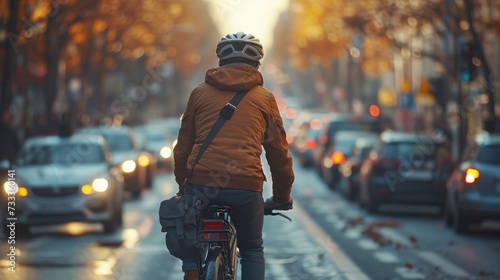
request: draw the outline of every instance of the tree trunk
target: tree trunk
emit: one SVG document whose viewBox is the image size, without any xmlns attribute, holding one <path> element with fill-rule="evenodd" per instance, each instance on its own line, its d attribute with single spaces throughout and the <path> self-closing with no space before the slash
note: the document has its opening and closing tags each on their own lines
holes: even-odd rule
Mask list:
<svg viewBox="0 0 500 280">
<path fill-rule="evenodd" d="M 18 41 L 19 39 L 17 31 L 17 18 L 19 5 L 19 1 L 9 1 L 9 7 L 10 15 L 7 27 L 8 39 L 4 42 L 6 51 L 4 63 L 3 68 L 3 77 L 1 86 L 0 97 L 0 112 L 6 111 L 9 109 L 13 99 L 13 90 L 12 90 L 16 63 L 16 56 L 18 51 L 19 51 L 17 47 L 19 43 L 23 43 Z"/>
<path fill-rule="evenodd" d="M 57 28 L 53 18 L 49 17 L 47 21 L 46 40 L 46 57 L 47 73 L 45 79 L 45 95 L 44 93 L 46 114 L 48 120 L 52 120 L 52 109 L 57 96 L 58 91 L 59 65 L 60 60 L 59 47 L 59 40 L 56 28 Z"/>
<path fill-rule="evenodd" d="M 470 32 L 473 38 L 474 47 L 477 51 L 478 57 L 480 60 L 486 82 L 486 87 L 487 93 L 489 100 L 487 107 L 489 117 L 484 123 L 484 129 L 489 132 L 495 132 L 495 88 L 494 88 L 492 72 L 485 54 L 481 39 L 475 27 L 474 20 L 473 22 L 474 6 L 471 0 L 464 0 L 467 19 L 469 23 L 470 27 Z"/>
</svg>

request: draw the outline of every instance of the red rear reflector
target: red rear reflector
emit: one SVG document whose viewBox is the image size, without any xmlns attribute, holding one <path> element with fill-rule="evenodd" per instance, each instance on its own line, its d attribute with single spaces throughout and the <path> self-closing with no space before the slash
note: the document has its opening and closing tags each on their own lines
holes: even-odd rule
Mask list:
<svg viewBox="0 0 500 280">
<path fill-rule="evenodd" d="M 216 220 L 214 221 L 203 221 L 202 225 L 202 229 L 205 230 L 215 230 L 224 229 L 225 224 L 223 220 Z"/>
<path fill-rule="evenodd" d="M 201 239 L 205 241 L 222 241 L 227 239 L 226 237 L 226 233 L 205 233 L 201 235 Z"/>
<path fill-rule="evenodd" d="M 469 184 L 473 184 L 479 177 L 479 175 L 480 175 L 478 170 L 472 168 L 468 168 L 465 173 L 465 182 Z"/>
</svg>

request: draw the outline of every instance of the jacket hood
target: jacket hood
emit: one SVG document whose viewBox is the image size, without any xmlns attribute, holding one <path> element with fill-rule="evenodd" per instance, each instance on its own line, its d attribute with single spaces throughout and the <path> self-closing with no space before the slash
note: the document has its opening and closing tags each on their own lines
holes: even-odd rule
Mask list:
<svg viewBox="0 0 500 280">
<path fill-rule="evenodd" d="M 205 79 L 206 83 L 210 84 L 218 89 L 226 91 L 237 91 L 248 90 L 252 89 L 255 85 L 263 85 L 263 79 L 261 74 L 256 67 L 239 65 L 238 66 L 224 67 L 213 68 L 208 70 L 206 74 Z"/>
</svg>

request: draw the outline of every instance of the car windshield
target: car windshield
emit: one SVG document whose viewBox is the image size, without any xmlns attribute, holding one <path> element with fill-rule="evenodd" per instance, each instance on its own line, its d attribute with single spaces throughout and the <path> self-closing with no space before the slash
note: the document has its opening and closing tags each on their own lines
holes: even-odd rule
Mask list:
<svg viewBox="0 0 500 280">
<path fill-rule="evenodd" d="M 334 122 L 330 124 L 330 130 L 329 137 L 333 138 L 338 131 L 350 131 L 371 132 L 378 132 L 378 126 L 376 123 L 362 122 Z"/>
<path fill-rule="evenodd" d="M 399 158 L 417 160 L 426 159 L 430 159 L 434 158 L 436 147 L 428 144 L 429 143 L 407 142 L 398 142 L 396 143 L 389 143 L 384 146 L 381 153 L 382 157 L 387 158 Z"/>
<path fill-rule="evenodd" d="M 170 139 L 176 139 L 178 137 L 179 127 L 175 126 L 168 126 L 167 129 L 167 133 Z"/>
<path fill-rule="evenodd" d="M 161 133 L 149 132 L 145 134 L 146 139 L 149 141 L 154 141 L 152 142 L 161 141 L 166 141 L 166 139 L 165 135 Z"/>
<path fill-rule="evenodd" d="M 488 145 L 479 150 L 477 157 L 477 162 L 480 163 L 495 165 L 500 165 L 500 145 L 496 144 L 498 145 Z"/>
<path fill-rule="evenodd" d="M 116 151 L 125 151 L 132 150 L 133 146 L 132 142 L 130 138 L 127 134 L 106 134 L 104 136 L 109 147 L 111 151 L 115 152 Z"/>
<path fill-rule="evenodd" d="M 105 158 L 103 150 L 99 145 L 78 143 L 72 143 L 74 144 L 52 145 L 32 145 L 20 151 L 17 161 L 18 166 L 44 165 L 53 164 L 63 165 L 82 164 L 96 164 L 105 162 Z"/>
</svg>

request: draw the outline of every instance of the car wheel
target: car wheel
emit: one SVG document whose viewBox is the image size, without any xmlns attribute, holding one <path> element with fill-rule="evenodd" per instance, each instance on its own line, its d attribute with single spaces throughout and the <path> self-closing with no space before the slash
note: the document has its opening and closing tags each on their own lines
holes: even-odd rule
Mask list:
<svg viewBox="0 0 500 280">
<path fill-rule="evenodd" d="M 373 214 L 378 212 L 379 204 L 380 204 L 374 196 L 371 191 L 372 188 L 371 188 L 369 184 L 367 187 L 367 200 L 366 204 L 367 210 L 368 212 Z"/>
<path fill-rule="evenodd" d="M 24 237 L 29 235 L 30 234 L 29 227 L 28 225 L 16 225 L 16 236 L 19 236 Z"/>
<path fill-rule="evenodd" d="M 137 198 L 141 196 L 142 188 L 140 184 L 139 182 L 139 184 L 135 186 L 135 188 L 131 190 L 131 193 L 133 198 Z"/>
<path fill-rule="evenodd" d="M 452 227 L 454 223 L 454 216 L 451 210 L 449 203 L 447 198 L 446 201 L 442 207 L 444 216 L 445 225 L 448 227 Z"/>
<path fill-rule="evenodd" d="M 372 198 L 370 198 L 366 206 L 369 213 L 374 214 L 378 212 L 379 204 L 378 202 L 374 201 L 374 199 Z"/>
<path fill-rule="evenodd" d="M 453 225 L 454 227 L 455 232 L 461 234 L 467 233 L 469 226 L 470 223 L 469 220 L 465 214 L 460 211 L 460 209 L 457 209 L 456 213 L 454 213 Z"/>
<path fill-rule="evenodd" d="M 120 200 L 120 203 L 118 207 L 117 214 L 117 222 L 119 226 L 123 225 L 123 206 Z"/>
<path fill-rule="evenodd" d="M 104 231 L 104 233 L 114 233 L 120 224 L 122 219 L 121 215 L 119 215 L 119 211 L 116 206 L 114 208 L 113 215 L 111 215 L 110 219 L 102 223 Z"/>
</svg>

